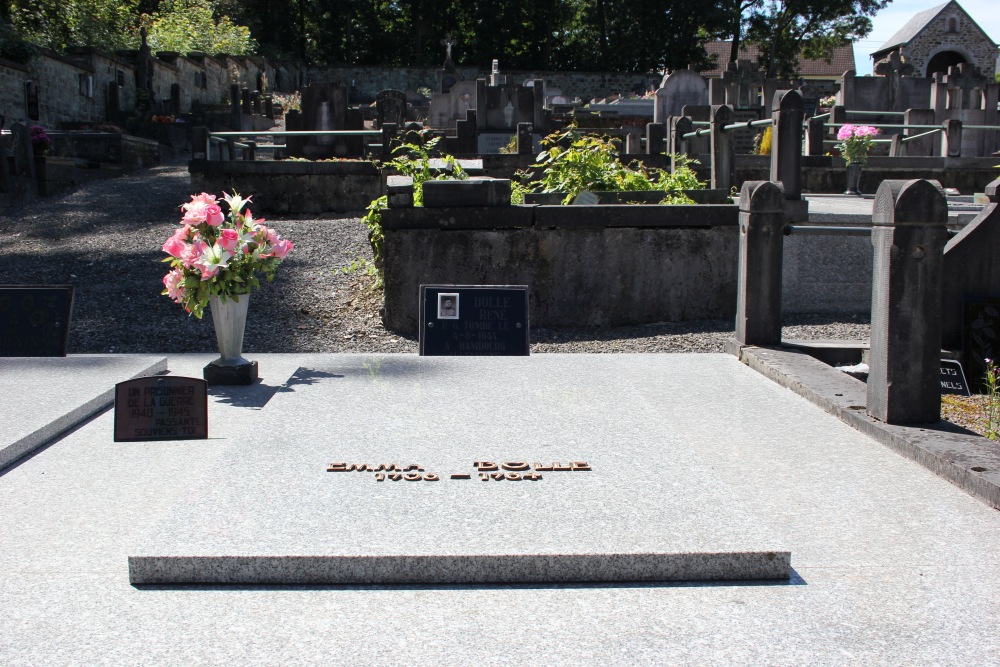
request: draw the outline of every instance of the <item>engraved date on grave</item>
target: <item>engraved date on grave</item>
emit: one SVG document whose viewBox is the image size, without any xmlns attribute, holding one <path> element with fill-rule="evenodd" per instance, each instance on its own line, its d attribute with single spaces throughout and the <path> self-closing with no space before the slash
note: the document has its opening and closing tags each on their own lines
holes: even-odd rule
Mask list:
<svg viewBox="0 0 1000 667">
<path fill-rule="evenodd" d="M 474 461 L 473 466 L 478 479 L 485 482 L 494 481 L 539 481 L 543 479 L 542 472 L 592 471 L 591 467 L 586 461 L 554 462 L 550 464 L 536 463 L 532 464 L 522 461 L 509 461 L 500 463 L 489 461 Z M 434 472 L 428 472 L 424 467 L 414 463 L 408 464 L 382 463 L 375 464 L 335 462 L 328 465 L 327 472 L 361 472 L 374 473 L 375 481 L 422 481 L 433 482 L 442 480 L 442 476 Z M 451 480 L 466 480 L 473 479 L 473 473 L 459 472 L 448 475 Z"/>
</svg>

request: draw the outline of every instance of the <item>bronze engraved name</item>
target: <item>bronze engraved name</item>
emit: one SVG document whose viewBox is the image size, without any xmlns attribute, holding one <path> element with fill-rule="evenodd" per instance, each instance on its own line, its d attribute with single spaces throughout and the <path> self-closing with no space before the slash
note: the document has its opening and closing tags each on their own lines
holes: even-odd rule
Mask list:
<svg viewBox="0 0 1000 667">
<path fill-rule="evenodd" d="M 539 481 L 543 479 L 542 472 L 592 471 L 591 466 L 585 461 L 553 462 L 547 465 L 539 462 L 532 464 L 525 461 L 496 462 L 483 460 L 473 462 L 473 467 L 480 481 Z M 335 462 L 328 464 L 327 472 L 363 472 L 374 473 L 375 481 L 425 481 L 432 482 L 441 480 L 442 476 L 433 472 L 427 472 L 424 467 L 416 464 L 379 463 L 375 464 L 361 463 Z M 469 480 L 473 478 L 472 473 L 451 473 L 448 478 L 454 480 Z"/>
</svg>

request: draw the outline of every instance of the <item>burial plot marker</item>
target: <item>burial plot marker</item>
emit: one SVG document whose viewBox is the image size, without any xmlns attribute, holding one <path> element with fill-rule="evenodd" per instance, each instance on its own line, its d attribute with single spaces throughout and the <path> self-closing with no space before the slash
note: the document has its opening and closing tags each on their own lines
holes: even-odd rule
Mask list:
<svg viewBox="0 0 1000 667">
<path fill-rule="evenodd" d="M 158 376 L 137 378 L 115 384 L 114 437 L 115 442 L 169 440 L 207 439 L 207 382 L 199 378 Z"/>
<path fill-rule="evenodd" d="M 69 327 L 73 303 L 73 286 L 0 286 L 0 357 L 30 357 L 67 356 Z"/>
<path fill-rule="evenodd" d="M 527 286 L 485 286 L 421 285 L 419 307 L 420 314 L 419 351 L 420 356 L 529 356 L 529 331 Z"/>
</svg>

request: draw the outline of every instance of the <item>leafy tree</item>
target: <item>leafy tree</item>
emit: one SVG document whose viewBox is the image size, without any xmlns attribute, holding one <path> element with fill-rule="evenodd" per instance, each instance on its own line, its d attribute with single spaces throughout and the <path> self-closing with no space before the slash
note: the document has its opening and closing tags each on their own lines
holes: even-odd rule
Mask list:
<svg viewBox="0 0 1000 667">
<path fill-rule="evenodd" d="M 28 0 L 13 0 L 5 4 L 6 13 L 12 26 L 23 39 L 33 44 L 55 50 L 62 50 L 70 46 L 92 46 L 110 50 L 127 47 L 132 39 L 137 19 L 137 0 L 66 0 L 59 2 Z"/>
<path fill-rule="evenodd" d="M 824 58 L 829 62 L 835 48 L 867 36 L 873 28 L 870 17 L 889 4 L 890 0 L 768 0 L 749 9 L 746 41 L 758 45 L 761 50 L 761 65 L 765 67 L 769 76 L 779 78 L 794 78 L 798 75 L 797 58 L 799 54 L 807 58 Z"/>
<path fill-rule="evenodd" d="M 144 14 L 140 21 L 148 30 L 148 42 L 153 51 L 175 51 L 183 53 L 199 51 L 215 54 L 245 55 L 255 53 L 257 45 L 246 26 L 237 25 L 228 16 L 218 14 L 212 0 L 165 0 L 160 2 L 157 11 L 152 14 Z"/>
</svg>

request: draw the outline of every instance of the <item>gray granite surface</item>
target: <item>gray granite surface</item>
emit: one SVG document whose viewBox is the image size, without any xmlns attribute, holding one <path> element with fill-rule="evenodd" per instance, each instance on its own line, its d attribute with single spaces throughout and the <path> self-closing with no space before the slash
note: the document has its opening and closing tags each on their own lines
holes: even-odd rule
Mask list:
<svg viewBox="0 0 1000 667">
<path fill-rule="evenodd" d="M 65 357 L 16 357 L 0 358 L 0 470 L 42 446 L 52 438 L 78 424 L 114 402 L 114 383 L 146 375 L 153 375 L 166 370 L 166 357 L 151 355 L 72 355 Z"/>
<path fill-rule="evenodd" d="M 789 582 L 480 585 L 312 586 L 131 586 L 126 558 L 183 504 L 219 489 L 219 466 L 254 466 L 254 457 L 237 455 L 253 432 L 274 427 L 268 412 L 286 397 L 306 395 L 340 379 L 318 374 L 339 358 L 321 355 L 257 355 L 264 382 L 256 387 L 210 390 L 210 440 L 130 443 L 111 442 L 111 412 L 100 415 L 0 477 L 0 661 L 5 665 L 79 665 L 83 664 L 412 665 L 517 664 L 536 665 L 1000 665 L 1000 513 L 756 372 L 728 355 L 535 355 L 524 361 L 562 378 L 557 394 L 536 403 L 556 427 L 582 423 L 612 450 L 627 442 L 634 416 L 652 414 L 680 444 L 669 457 L 672 468 L 699 470 L 731 488 L 732 498 L 766 523 L 791 552 L 794 571 Z M 380 373 L 376 356 L 369 365 L 374 390 L 392 396 L 390 385 L 409 377 L 413 392 L 436 397 L 448 375 L 424 374 L 416 384 L 413 370 Z M 487 395 L 508 366 L 499 360 L 443 360 L 479 380 L 475 393 Z M 334 450 L 344 440 L 336 429 L 344 407 L 330 404 L 309 417 Z M 599 388 L 615 419 L 597 420 L 589 405 L 573 406 L 576 385 Z M 172 372 L 196 376 L 211 355 L 170 358 Z M 403 437 L 410 425 L 401 413 L 397 429 L 370 433 L 373 441 Z M 387 401 L 359 404 L 347 412 L 393 410 Z M 336 522 L 339 508 L 331 507 L 322 531 Z M 442 439 L 453 431 L 443 423 Z"/>
<path fill-rule="evenodd" d="M 692 435 L 665 423 L 659 406 L 671 380 L 634 371 L 612 371 L 606 361 L 593 357 L 587 383 L 581 381 L 574 358 L 476 359 L 472 361 L 393 355 L 378 357 L 339 355 L 297 371 L 312 383 L 271 397 L 252 431 L 244 434 L 209 473 L 216 483 L 193 494 L 129 556 L 132 583 L 451 583 L 788 578 L 788 552 L 763 521 L 699 460 L 688 444 Z M 377 475 L 372 472 L 327 472 L 333 467 L 394 465 L 404 473 Z M 491 462 L 498 471 L 479 473 L 475 462 Z"/>
</svg>

